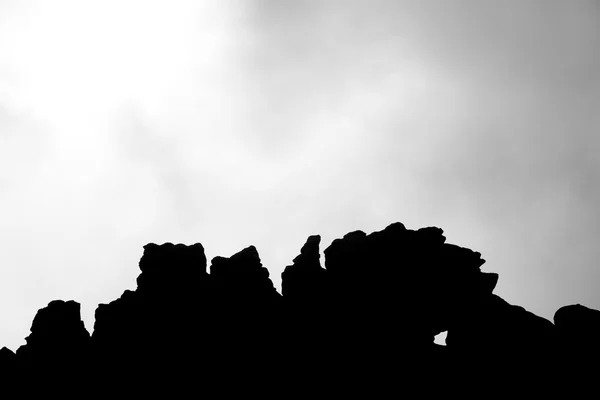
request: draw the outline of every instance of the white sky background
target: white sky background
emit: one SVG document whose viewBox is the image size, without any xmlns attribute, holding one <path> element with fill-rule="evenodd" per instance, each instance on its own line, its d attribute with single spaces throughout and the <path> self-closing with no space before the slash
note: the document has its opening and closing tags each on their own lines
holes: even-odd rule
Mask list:
<svg viewBox="0 0 600 400">
<path fill-rule="evenodd" d="M 308 234 L 321 233 L 324 248 L 335 238 L 358 228 L 370 233 L 398 220 L 413 229 L 434 224 L 444 229 L 448 241 L 480 251 L 487 262 L 483 268 L 501 274 L 496 294 L 550 319 L 560 306 L 577 302 L 599 309 L 600 251 L 600 8 L 595 1 L 249 1 L 39 1 L 0 1 L 0 344 L 15 349 L 24 342 L 36 311 L 55 298 L 79 300 L 87 328 L 91 331 L 96 304 L 113 300 L 134 286 L 143 245 L 148 242 L 202 242 L 209 258 L 230 255 L 253 243 L 278 288 L 282 270 L 298 253 Z"/>
</svg>

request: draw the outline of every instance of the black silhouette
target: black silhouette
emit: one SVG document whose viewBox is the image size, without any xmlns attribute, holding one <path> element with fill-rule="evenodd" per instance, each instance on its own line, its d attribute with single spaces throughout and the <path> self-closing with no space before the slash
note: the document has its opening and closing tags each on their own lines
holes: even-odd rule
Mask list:
<svg viewBox="0 0 600 400">
<path fill-rule="evenodd" d="M 198 395 L 291 397 L 308 396 L 317 397 L 367 394 L 373 398 L 402 393 L 410 387 L 419 389 L 422 397 L 458 390 L 477 395 L 496 393 L 503 387 L 527 384 L 540 392 L 592 378 L 600 351 L 600 312 L 577 304 L 557 310 L 553 323 L 518 306 L 511 305 L 493 293 L 499 275 L 480 271 L 484 261 L 479 253 L 446 242 L 441 228 L 406 229 L 400 222 L 368 235 L 360 231 L 348 233 L 325 249 L 325 269 L 320 265 L 320 236 L 310 236 L 295 259 L 282 273 L 282 295 L 277 292 L 253 245 L 228 258 L 214 257 L 208 270 L 203 245 L 147 244 L 139 264 L 140 271 L 135 292 L 126 290 L 118 300 L 98 306 L 92 336 L 84 329 L 77 302 L 55 300 L 37 312 L 25 344 L 14 353 L 5 347 L 0 350 L 0 377 L 30 394 L 57 388 L 94 391 L 97 396 L 128 392 L 136 396 L 153 395 L 166 388 L 173 397 L 176 391 Z M 447 330 L 446 347 L 434 344 L 434 336 Z"/>
</svg>

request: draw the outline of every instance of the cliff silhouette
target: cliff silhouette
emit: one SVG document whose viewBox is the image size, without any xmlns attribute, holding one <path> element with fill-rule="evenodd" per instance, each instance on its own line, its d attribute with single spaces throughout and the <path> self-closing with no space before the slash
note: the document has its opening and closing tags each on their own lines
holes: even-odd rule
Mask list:
<svg viewBox="0 0 600 400">
<path fill-rule="evenodd" d="M 559 308 L 551 322 L 516 305 L 512 305 L 493 293 L 499 274 L 480 271 L 485 261 L 478 252 L 446 242 L 442 229 L 432 227 L 410 230 L 395 222 L 383 230 L 369 234 L 357 230 L 333 241 L 325 251 L 324 267 L 320 262 L 320 235 L 309 236 L 296 258 L 282 273 L 282 294 L 277 292 L 253 245 L 229 257 L 213 257 L 207 271 L 207 261 L 202 244 L 146 244 L 139 265 L 136 291 L 125 290 L 120 298 L 96 308 L 94 330 L 91 334 L 84 328 L 78 302 L 55 300 L 37 312 L 25 344 L 14 352 L 5 347 L 0 350 L 0 375 L 5 388 L 13 387 L 28 395 L 59 389 L 62 393 L 87 391 L 88 397 L 129 393 L 135 396 L 192 391 L 196 395 L 291 397 L 308 396 L 317 397 L 366 394 L 371 397 L 402 393 L 408 387 L 419 390 L 422 396 L 438 395 L 454 389 L 482 397 L 518 383 L 542 392 L 593 381 L 600 349 L 600 312 L 577 304 Z M 435 344 L 434 336 L 447 331 L 446 346 Z"/>
</svg>

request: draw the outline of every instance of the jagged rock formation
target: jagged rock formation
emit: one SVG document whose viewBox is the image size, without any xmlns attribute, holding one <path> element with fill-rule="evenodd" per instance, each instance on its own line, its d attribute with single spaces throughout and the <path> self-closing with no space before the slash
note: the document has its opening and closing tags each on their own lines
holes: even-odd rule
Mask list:
<svg viewBox="0 0 600 400">
<path fill-rule="evenodd" d="M 207 338 L 207 314 L 212 306 L 211 301 L 212 293 L 206 268 L 206 259 L 202 245 L 198 243 L 190 246 L 167 243 L 162 245 L 150 244 L 144 246 L 144 253 L 139 263 L 141 273 L 136 280 L 138 285 L 135 291 L 126 290 L 120 298 L 108 304 L 100 304 L 96 311 L 96 319 L 92 336 L 92 345 L 100 375 L 109 370 L 112 376 L 143 379 L 149 379 L 160 376 L 164 378 L 174 372 L 174 367 L 181 364 L 183 354 L 191 360 L 199 356 Z"/>
<path fill-rule="evenodd" d="M 600 312 L 578 305 L 558 309 L 553 323 L 507 302 L 493 293 L 499 275 L 480 271 L 485 261 L 478 252 L 447 243 L 441 229 L 432 227 L 412 231 L 397 222 L 369 235 L 361 231 L 350 232 L 325 249 L 324 269 L 320 261 L 320 235 L 309 236 L 296 259 L 282 272 L 282 295 L 275 290 L 267 269 L 262 266 L 257 249 L 251 246 L 229 257 L 213 257 L 208 271 L 203 245 L 147 244 L 144 248 L 136 290 L 126 290 L 119 299 L 97 306 L 93 335 L 87 334 L 80 317 L 78 302 L 53 301 L 36 315 L 26 344 L 15 353 L 6 348 L 0 349 L 0 375 L 28 379 L 69 375 L 85 386 L 96 382 L 127 383 L 139 395 L 150 394 L 161 382 L 191 388 L 201 384 L 201 391 L 233 396 L 261 393 L 269 386 L 270 393 L 325 394 L 354 394 L 377 387 L 389 389 L 399 384 L 424 383 L 437 371 L 437 386 L 425 385 L 427 394 L 434 394 L 468 378 L 471 389 L 481 382 L 493 385 L 490 376 L 522 376 L 537 385 L 562 373 L 562 365 L 582 365 L 600 355 Z M 446 347 L 434 344 L 434 336 L 448 330 Z M 101 384 L 98 390 L 114 387 Z"/>
<path fill-rule="evenodd" d="M 267 269 L 263 267 L 255 246 L 250 246 L 228 258 L 216 257 L 212 259 L 210 268 L 214 297 L 213 303 L 217 312 L 212 314 L 211 327 L 213 331 L 211 345 L 215 351 L 212 355 L 213 372 L 218 372 L 214 378 L 222 383 L 223 388 L 228 387 L 228 380 L 235 381 L 244 388 L 274 377 L 279 372 L 276 367 L 281 335 L 281 325 L 278 320 L 281 313 L 281 296 L 274 287 Z M 229 387 L 230 395 L 235 394 L 240 388 Z"/>
<path fill-rule="evenodd" d="M 325 291 L 326 278 L 325 275 L 326 271 L 321 267 L 319 245 L 322 238 L 318 235 L 309 236 L 301 249 L 299 254 L 293 261 L 293 265 L 286 267 L 282 274 L 282 293 L 285 298 L 291 302 L 314 303 L 314 299 L 324 295 Z"/>
<path fill-rule="evenodd" d="M 49 303 L 47 307 L 40 309 L 34 318 L 31 329 L 31 333 L 26 339 L 26 345 L 21 346 L 16 353 L 20 363 L 26 368 L 47 370 L 44 373 L 49 373 L 58 367 L 70 370 L 81 364 L 87 357 L 90 336 L 84 325 L 80 315 L 80 304 L 74 301 L 55 300 Z"/>
<path fill-rule="evenodd" d="M 12 371 L 7 371 L 7 365 L 0 366 L 2 372 L 5 394 L 18 390 L 20 394 L 7 397 L 23 397 L 27 398 L 51 392 L 55 393 L 60 392 L 63 397 L 79 392 L 81 388 L 86 388 L 89 377 L 89 366 L 95 362 L 91 353 L 90 336 L 84 325 L 80 315 L 80 304 L 74 301 L 55 300 L 50 302 L 46 307 L 39 310 L 34 318 L 31 328 L 31 333 L 26 339 L 26 344 L 18 348 L 15 357 L 11 357 L 8 352 L 4 352 L 5 356 L 0 358 L 0 363 L 8 362 L 12 367 Z"/>
<path fill-rule="evenodd" d="M 316 235 L 308 237 L 298 256 L 294 258 L 292 265 L 286 267 L 282 273 L 282 291 L 285 309 L 282 320 L 286 330 L 282 356 L 288 367 L 288 375 L 287 386 L 309 388 L 307 384 L 302 381 L 308 379 L 313 382 L 313 386 L 324 386 L 323 381 L 324 377 L 332 376 L 331 359 L 327 346 L 331 339 L 329 335 L 329 319 L 331 315 L 330 300 L 327 290 L 328 284 L 328 278 L 327 271 L 321 267 L 319 245 L 322 237 Z M 302 370 L 303 365 L 306 370 Z"/>
</svg>

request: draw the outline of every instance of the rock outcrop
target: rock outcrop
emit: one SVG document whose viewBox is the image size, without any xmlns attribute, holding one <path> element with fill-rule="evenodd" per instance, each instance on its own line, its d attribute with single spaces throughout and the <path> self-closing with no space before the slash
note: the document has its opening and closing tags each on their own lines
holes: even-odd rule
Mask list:
<svg viewBox="0 0 600 400">
<path fill-rule="evenodd" d="M 376 233 L 351 232 L 334 241 L 324 250 L 325 262 L 321 266 L 320 235 L 309 236 L 295 259 L 282 273 L 282 295 L 276 291 L 255 247 L 250 246 L 229 257 L 214 257 L 207 272 L 207 261 L 202 244 L 147 244 L 139 264 L 140 272 L 135 290 L 125 290 L 119 299 L 98 306 L 93 333 L 90 337 L 81 320 L 78 302 L 54 300 L 36 314 L 26 344 L 14 353 L 7 348 L 0 349 L 0 374 L 15 381 L 68 376 L 83 385 L 110 392 L 116 385 L 127 387 L 139 396 L 150 395 L 162 384 L 227 396 L 272 395 L 356 395 L 364 392 L 374 397 L 374 387 L 388 390 L 410 384 L 421 387 L 423 395 L 436 395 L 456 384 L 480 390 L 501 380 L 522 379 L 537 386 L 563 375 L 575 380 L 600 353 L 600 312 L 577 304 L 558 309 L 553 323 L 493 294 L 499 275 L 480 270 L 485 261 L 478 252 L 446 242 L 442 229 L 431 227 L 411 231 L 397 222 Z M 435 345 L 434 336 L 447 330 L 446 346 Z M 426 384 L 436 378 L 437 385 Z"/>
<path fill-rule="evenodd" d="M 74 301 L 55 300 L 49 303 L 47 307 L 40 309 L 33 320 L 30 334 L 26 339 L 26 345 L 21 346 L 16 353 L 20 363 L 27 369 L 43 369 L 50 373 L 58 367 L 69 371 L 79 369 L 87 357 L 90 336 L 84 325 L 80 315 L 80 304 Z"/>
<path fill-rule="evenodd" d="M 600 355 L 600 311 L 578 304 L 561 307 L 554 315 L 554 324 L 556 328 L 557 341 L 556 345 L 555 356 L 558 364 L 568 366 L 565 370 L 562 378 L 567 381 L 574 382 L 587 382 L 591 383 L 596 381 L 600 369 L 597 365 Z"/>
<path fill-rule="evenodd" d="M 49 393 L 59 393 L 66 397 L 78 392 L 87 386 L 88 381 L 91 377 L 89 367 L 97 361 L 91 355 L 90 336 L 84 325 L 80 315 L 80 304 L 74 301 L 55 300 L 50 302 L 47 306 L 39 310 L 34 318 L 29 336 L 25 338 L 26 344 L 19 347 L 14 358 L 6 350 L 0 359 L 0 370 L 4 370 L 2 376 L 6 379 L 4 388 L 9 394 L 18 391 L 23 397 L 27 398 Z M 12 366 L 12 371 L 6 371 L 8 365 L 1 365 L 7 362 Z"/>
<path fill-rule="evenodd" d="M 144 253 L 139 263 L 141 273 L 138 277 L 136 291 L 126 290 L 120 298 L 108 304 L 100 304 L 96 310 L 96 319 L 92 336 L 92 346 L 95 356 L 98 373 L 103 374 L 109 370 L 114 375 L 140 379 L 164 379 L 180 372 L 183 358 L 191 360 L 198 358 L 207 344 L 211 327 L 212 290 L 209 276 L 206 271 L 206 259 L 202 245 L 198 243 L 190 246 L 167 243 L 162 245 L 150 244 L 144 246 Z M 197 368 L 196 373 L 204 372 Z"/>
<path fill-rule="evenodd" d="M 0 374 L 3 376 L 10 373 L 11 371 L 15 370 L 17 365 L 17 361 L 16 354 L 11 350 L 6 347 L 2 347 L 0 350 Z"/>
</svg>

